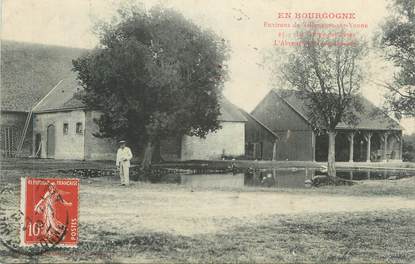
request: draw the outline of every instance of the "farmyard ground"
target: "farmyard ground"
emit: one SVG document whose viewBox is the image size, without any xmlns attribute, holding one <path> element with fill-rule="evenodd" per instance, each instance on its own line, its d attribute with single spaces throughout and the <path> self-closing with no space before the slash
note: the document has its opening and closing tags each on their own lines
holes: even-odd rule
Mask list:
<svg viewBox="0 0 415 264">
<path fill-rule="evenodd" d="M 5 248 L 1 248 L 1 262 L 37 261 L 42 262 L 145 262 L 215 262 L 310 262 L 314 263 L 331 262 L 359 263 L 364 262 L 409 262 L 415 260 L 415 178 L 366 182 L 353 186 L 314 188 L 305 190 L 291 189 L 261 189 L 257 188 L 231 189 L 195 189 L 173 184 L 134 183 L 128 188 L 117 186 L 114 181 L 97 178 L 81 180 L 80 209 L 80 243 L 78 249 L 71 250 L 65 249 L 49 252 L 35 260 L 9 253 Z M 2 192 L 2 202 L 12 206 L 18 204 L 18 192 Z M 18 188 L 12 183 L 3 182 L 3 186 Z M 14 174 L 20 175 L 19 169 L 15 169 Z"/>
</svg>

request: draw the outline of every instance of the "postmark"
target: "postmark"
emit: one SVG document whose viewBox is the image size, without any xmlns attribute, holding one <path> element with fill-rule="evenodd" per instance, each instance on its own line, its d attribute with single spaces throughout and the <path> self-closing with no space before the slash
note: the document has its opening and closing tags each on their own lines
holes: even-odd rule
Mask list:
<svg viewBox="0 0 415 264">
<path fill-rule="evenodd" d="M 21 179 L 21 186 L 20 209 L 22 215 L 21 219 L 20 238 L 20 246 L 29 247 L 39 245 L 54 245 L 57 247 L 76 247 L 78 243 L 78 215 L 79 179 L 45 178 L 36 178 L 26 177 Z"/>
</svg>

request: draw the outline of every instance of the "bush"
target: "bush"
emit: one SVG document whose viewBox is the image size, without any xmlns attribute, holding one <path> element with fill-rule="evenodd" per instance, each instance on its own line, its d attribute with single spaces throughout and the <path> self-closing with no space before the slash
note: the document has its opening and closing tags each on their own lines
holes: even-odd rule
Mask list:
<svg viewBox="0 0 415 264">
<path fill-rule="evenodd" d="M 412 135 L 404 135 L 403 138 L 403 151 L 402 155 L 403 161 L 411 162 L 415 162 L 415 134 L 410 134 Z"/>
</svg>

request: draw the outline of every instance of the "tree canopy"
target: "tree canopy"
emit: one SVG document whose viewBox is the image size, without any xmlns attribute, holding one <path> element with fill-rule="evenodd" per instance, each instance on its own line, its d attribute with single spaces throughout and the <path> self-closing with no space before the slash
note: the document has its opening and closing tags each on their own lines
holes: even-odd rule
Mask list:
<svg viewBox="0 0 415 264">
<path fill-rule="evenodd" d="M 329 136 L 328 163 L 328 174 L 332 177 L 336 177 L 335 166 L 335 138 L 336 134 L 335 129 L 340 122 L 344 122 L 348 124 L 354 124 L 357 120 L 356 112 L 362 110 L 362 106 L 356 96 L 359 92 L 362 79 L 362 71 L 359 62 L 366 53 L 366 46 L 364 41 L 345 42 L 342 37 L 336 37 L 332 39 L 323 41 L 319 39 L 311 32 L 298 32 L 297 35 L 300 36 L 300 45 L 295 46 L 283 59 L 283 63 L 276 62 L 276 72 L 283 84 L 297 91 L 297 94 L 304 99 L 305 109 L 308 115 L 308 119 L 315 130 L 327 132 Z M 342 36 L 341 32 L 331 32 L 335 35 Z"/>
<path fill-rule="evenodd" d="M 343 45 L 342 39 L 333 39 L 330 43 L 320 42 L 311 34 L 304 34 L 300 41 L 305 44 L 297 46 L 289 53 L 285 62 L 278 66 L 279 76 L 291 88 L 297 90 L 299 95 L 305 99 L 308 118 L 316 130 L 333 131 L 340 121 L 353 125 L 356 121 L 356 111 L 361 111 L 360 101 L 355 97 L 360 91 L 360 86 L 362 79 L 362 69 L 359 63 L 367 51 L 364 41 L 357 41 L 353 44 L 349 45 Z"/>
<path fill-rule="evenodd" d="M 382 26 L 382 31 L 379 37 L 380 43 L 380 47 L 384 50 L 387 59 L 391 61 L 398 68 L 398 72 L 394 75 L 394 82 L 384 85 L 391 91 L 385 96 L 390 107 L 399 117 L 403 115 L 415 117 L 415 0 L 393 0 L 390 6 L 391 13 Z"/>
<path fill-rule="evenodd" d="M 170 136 L 191 135 L 203 137 L 220 127 L 218 119 L 220 112 L 218 101 L 227 73 L 226 61 L 228 56 L 228 51 L 225 41 L 209 31 L 203 30 L 174 10 L 157 7 L 147 11 L 137 8 L 120 10 L 118 19 L 110 23 L 100 23 L 99 28 L 100 45 L 89 53 L 73 61 L 74 69 L 78 74 L 78 78 L 84 90 L 81 96 L 87 107 L 101 111 L 103 115 L 97 120 L 100 130 L 99 136 L 128 140 L 133 147 L 143 146 L 145 142 L 154 142 Z"/>
</svg>

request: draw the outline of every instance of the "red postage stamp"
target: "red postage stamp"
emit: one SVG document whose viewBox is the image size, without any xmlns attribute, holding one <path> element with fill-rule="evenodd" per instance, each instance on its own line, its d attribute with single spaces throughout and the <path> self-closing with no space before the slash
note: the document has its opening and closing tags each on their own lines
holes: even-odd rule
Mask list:
<svg viewBox="0 0 415 264">
<path fill-rule="evenodd" d="M 21 211 L 23 214 L 20 235 L 21 246 L 32 246 L 38 244 L 43 245 L 47 244 L 62 247 L 76 247 L 78 242 L 78 215 L 79 179 L 41 178 L 34 178 L 26 177 L 21 179 Z"/>
</svg>

